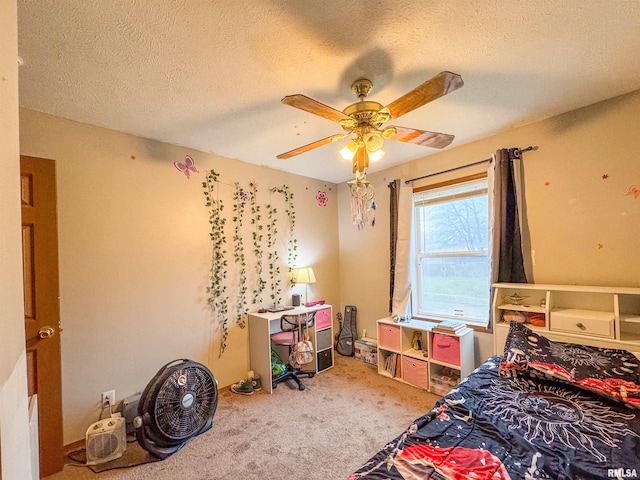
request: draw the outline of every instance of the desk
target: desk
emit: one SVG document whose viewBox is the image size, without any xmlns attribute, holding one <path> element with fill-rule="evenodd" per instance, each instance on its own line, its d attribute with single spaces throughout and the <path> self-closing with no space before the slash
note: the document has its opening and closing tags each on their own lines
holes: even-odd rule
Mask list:
<svg viewBox="0 0 640 480">
<path fill-rule="evenodd" d="M 249 333 L 250 368 L 261 377 L 263 389 L 268 393 L 272 393 L 271 372 L 271 345 L 270 334 L 280 332 L 280 319 L 283 314 L 298 314 L 316 311 L 315 325 L 310 331 L 310 338 L 314 347 L 314 360 L 303 368 L 319 373 L 334 366 L 333 339 L 333 318 L 331 305 L 319 305 L 311 307 L 297 307 L 293 309 L 280 312 L 267 312 L 263 313 L 251 312 L 248 317 Z M 288 359 L 283 358 L 286 364 Z"/>
</svg>

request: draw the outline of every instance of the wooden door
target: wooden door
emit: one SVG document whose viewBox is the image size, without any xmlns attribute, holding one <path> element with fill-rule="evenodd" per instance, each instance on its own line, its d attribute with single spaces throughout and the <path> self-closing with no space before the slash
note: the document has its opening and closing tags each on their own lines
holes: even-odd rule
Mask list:
<svg viewBox="0 0 640 480">
<path fill-rule="evenodd" d="M 38 394 L 39 449 L 40 467 L 40 476 L 45 477 L 63 469 L 63 459 L 60 335 L 57 223 L 55 164 L 52 160 L 21 156 L 21 191 L 24 300 L 28 386 L 28 395 Z"/>
</svg>

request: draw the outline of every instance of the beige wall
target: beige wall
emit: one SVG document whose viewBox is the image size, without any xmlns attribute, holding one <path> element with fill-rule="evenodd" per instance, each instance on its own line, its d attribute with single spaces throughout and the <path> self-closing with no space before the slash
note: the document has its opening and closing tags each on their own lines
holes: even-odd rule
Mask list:
<svg viewBox="0 0 640 480">
<path fill-rule="evenodd" d="M 0 172 L 0 258 L 0 372 L 0 477 L 13 480 L 30 479 L 31 473 L 26 376 L 26 366 L 22 285 L 21 224 L 19 181 L 18 101 L 17 26 L 17 10 L 15 0 L 0 0 L 0 78 Z"/>
<path fill-rule="evenodd" d="M 222 388 L 245 377 L 248 370 L 248 331 L 231 322 L 227 350 L 220 356 L 218 327 L 206 300 L 212 248 L 209 238 L 209 215 L 202 189 L 206 169 L 215 169 L 220 175 L 220 193 L 227 219 L 227 292 L 232 299 L 239 282 L 232 255 L 233 184 L 236 180 L 246 189 L 254 178 L 258 184 L 258 199 L 266 220 L 265 204 L 272 202 L 280 212 L 278 239 L 284 300 L 290 304 L 291 291 L 287 282 L 286 220 L 282 195 L 269 193 L 270 188 L 287 184 L 293 193 L 296 213 L 295 235 L 298 240 L 298 266 L 313 265 L 318 282 L 309 286 L 309 297 L 324 298 L 330 303 L 339 301 L 338 276 L 337 190 L 335 185 L 176 146 L 153 141 L 28 110 L 20 110 L 21 152 L 27 155 L 55 159 L 57 168 L 62 342 L 64 439 L 67 444 L 82 438 L 88 425 L 99 418 L 101 392 L 115 388 L 117 400 L 143 389 L 163 364 L 178 358 L 188 358 L 208 364 Z M 188 179 L 173 166 L 173 161 L 183 161 L 186 153 L 192 156 L 199 171 Z M 254 267 L 248 208 L 245 217 L 244 242 L 249 268 Z M 319 190 L 328 193 L 328 206 L 319 206 L 316 197 Z M 267 277 L 265 252 L 263 278 Z M 266 294 L 264 306 L 270 301 Z"/>
<path fill-rule="evenodd" d="M 340 269 L 341 299 L 343 303 L 356 305 L 359 310 L 359 329 L 366 328 L 373 335 L 376 320 L 388 314 L 389 253 L 388 182 L 396 178 L 409 179 L 488 158 L 499 148 L 537 146 L 540 150 L 524 153 L 526 213 L 534 259 L 534 282 L 543 283 L 640 287 L 640 246 L 640 199 L 627 194 L 632 186 L 640 187 L 640 137 L 637 126 L 640 115 L 640 92 L 635 92 L 572 112 L 455 148 L 368 176 L 375 188 L 378 211 L 376 227 L 358 232 L 351 222 L 349 211 L 349 194 L 345 183 L 339 186 Z M 492 353 L 490 335 L 476 334 L 476 361 L 481 362 Z M 456 172 L 435 177 L 421 183 L 436 182 L 476 172 L 487 167 L 474 167 Z"/>
</svg>

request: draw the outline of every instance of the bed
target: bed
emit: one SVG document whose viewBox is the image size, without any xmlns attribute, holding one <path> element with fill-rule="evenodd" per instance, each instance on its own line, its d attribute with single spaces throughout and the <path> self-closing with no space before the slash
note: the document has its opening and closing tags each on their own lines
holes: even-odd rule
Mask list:
<svg viewBox="0 0 640 480">
<path fill-rule="evenodd" d="M 351 475 L 349 479 L 390 480 L 424 479 L 434 480 L 491 479 L 556 480 L 577 479 L 640 478 L 640 360 L 628 352 L 552 341 L 514 322 L 510 328 L 504 355 L 491 357 L 437 403 L 431 411 L 417 420 Z"/>
</svg>

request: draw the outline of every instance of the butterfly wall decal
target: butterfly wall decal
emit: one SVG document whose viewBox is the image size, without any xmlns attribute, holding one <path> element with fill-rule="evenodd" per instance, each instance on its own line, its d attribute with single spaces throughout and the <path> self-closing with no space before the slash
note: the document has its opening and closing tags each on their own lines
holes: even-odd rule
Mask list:
<svg viewBox="0 0 640 480">
<path fill-rule="evenodd" d="M 174 165 L 177 170 L 184 173 L 189 180 L 191 172 L 199 173 L 198 169 L 197 169 L 193 160 L 188 154 L 185 157 L 184 163 L 178 162 L 174 162 Z"/>
</svg>

